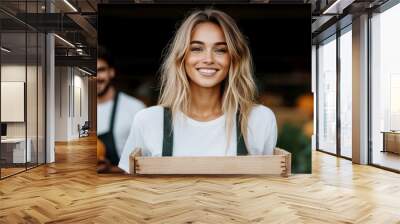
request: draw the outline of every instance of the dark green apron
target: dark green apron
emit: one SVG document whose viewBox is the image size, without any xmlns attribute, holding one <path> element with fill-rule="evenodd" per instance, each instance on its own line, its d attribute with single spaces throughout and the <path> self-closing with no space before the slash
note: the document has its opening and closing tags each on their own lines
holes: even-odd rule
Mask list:
<svg viewBox="0 0 400 224">
<path fill-rule="evenodd" d="M 112 110 L 109 128 L 108 132 L 98 136 L 98 137 L 104 144 L 106 148 L 106 157 L 112 165 L 118 165 L 120 159 L 117 152 L 114 136 L 113 134 L 115 119 L 116 110 L 118 102 L 119 94 L 117 91 L 116 93 Z"/>
<path fill-rule="evenodd" d="M 172 119 L 172 113 L 170 109 L 168 108 L 164 108 L 164 116 L 163 135 L 163 139 L 162 156 L 172 156 L 173 148 L 173 140 Z M 248 153 L 247 148 L 246 148 L 243 136 L 241 132 L 239 116 L 237 114 L 236 118 L 237 142 L 237 155 L 247 155 Z"/>
</svg>

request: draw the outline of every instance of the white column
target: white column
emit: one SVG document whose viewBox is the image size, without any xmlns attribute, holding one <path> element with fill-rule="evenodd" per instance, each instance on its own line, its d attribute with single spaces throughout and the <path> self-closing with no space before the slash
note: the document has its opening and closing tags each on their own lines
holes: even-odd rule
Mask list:
<svg viewBox="0 0 400 224">
<path fill-rule="evenodd" d="M 352 36 L 352 49 L 353 53 L 352 58 L 352 71 L 353 75 L 352 80 L 352 92 L 353 96 L 352 107 L 352 159 L 354 163 L 363 164 L 368 164 L 368 15 L 361 15 L 360 17 L 353 19 L 352 28 L 353 33 Z"/>
<path fill-rule="evenodd" d="M 54 142 L 55 130 L 55 43 L 54 36 L 51 32 L 46 35 L 46 163 L 50 163 L 55 162 L 55 146 Z M 50 1 L 46 1 L 46 12 L 54 12 L 54 6 Z"/>
<path fill-rule="evenodd" d="M 55 161 L 55 147 L 54 143 L 55 127 L 55 55 L 54 50 L 55 46 L 54 39 L 54 35 L 50 33 L 46 35 L 46 50 L 47 48 L 46 57 L 47 64 L 46 71 L 46 77 L 47 93 L 46 91 L 47 102 L 46 115 L 47 113 L 46 122 L 47 120 L 46 131 L 46 141 L 47 145 L 46 152 L 47 154 L 46 159 L 46 163 L 51 163 Z"/>
</svg>

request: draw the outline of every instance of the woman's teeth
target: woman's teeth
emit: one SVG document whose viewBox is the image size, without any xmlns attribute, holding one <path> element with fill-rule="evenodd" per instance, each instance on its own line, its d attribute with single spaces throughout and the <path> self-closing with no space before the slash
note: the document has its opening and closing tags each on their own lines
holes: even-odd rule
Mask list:
<svg viewBox="0 0 400 224">
<path fill-rule="evenodd" d="M 202 68 L 197 70 L 203 75 L 212 75 L 216 73 L 218 71 L 215 69 L 208 69 Z"/>
</svg>

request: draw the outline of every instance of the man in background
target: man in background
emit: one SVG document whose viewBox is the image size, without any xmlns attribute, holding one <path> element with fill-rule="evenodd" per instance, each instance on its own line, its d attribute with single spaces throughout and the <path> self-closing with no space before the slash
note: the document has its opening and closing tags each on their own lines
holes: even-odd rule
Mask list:
<svg viewBox="0 0 400 224">
<path fill-rule="evenodd" d="M 143 103 L 135 98 L 117 90 L 113 83 L 116 73 L 112 56 L 107 51 L 104 47 L 98 46 L 97 69 L 97 135 L 99 140 L 98 149 L 98 172 L 119 172 L 118 163 L 126 140 L 128 136 L 133 119 L 136 113 L 146 107 Z"/>
</svg>

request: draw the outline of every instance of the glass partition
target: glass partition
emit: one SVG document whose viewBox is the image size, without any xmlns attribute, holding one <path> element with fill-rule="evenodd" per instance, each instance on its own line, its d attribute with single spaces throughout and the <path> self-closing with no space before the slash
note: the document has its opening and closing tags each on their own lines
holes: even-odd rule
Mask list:
<svg viewBox="0 0 400 224">
<path fill-rule="evenodd" d="M 45 46 L 45 34 L 33 27 L 7 14 L 0 12 L 0 44 L 1 50 L 0 59 L 1 103 L 0 107 L 1 115 L 1 132 L 0 157 L 0 177 L 1 179 L 37 166 L 45 162 L 45 97 L 46 90 L 45 79 L 45 61 L 46 57 Z M 43 9 L 44 1 L 18 1 L 18 13 L 42 13 Z M 4 6 L 2 1 L 0 6 Z M 31 17 L 34 19 L 38 17 Z"/>
<path fill-rule="evenodd" d="M 318 57 L 317 63 L 318 63 L 318 111 L 318 149 L 327 152 L 336 154 L 336 83 L 336 36 L 332 36 L 331 38 L 320 44 L 317 51 Z"/>
<path fill-rule="evenodd" d="M 343 31 L 339 39 L 340 43 L 340 103 L 340 154 L 345 157 L 352 158 L 352 35 L 351 26 L 350 26 Z"/>
<path fill-rule="evenodd" d="M 372 47 L 371 50 L 372 65 L 371 78 L 371 125 L 372 155 L 371 154 L 373 164 L 400 171 L 400 100 L 398 99 L 400 95 L 400 65 L 399 61 L 400 43 L 400 32 L 398 24 L 400 20 L 400 3 L 379 14 L 374 14 L 371 20 Z"/>
<path fill-rule="evenodd" d="M 27 106 L 26 108 L 27 112 L 27 150 L 31 152 L 29 155 L 30 157 L 27 163 L 27 167 L 30 168 L 37 165 L 38 152 L 37 154 L 38 146 L 37 136 L 38 118 L 37 120 L 38 114 L 37 108 L 38 102 L 37 103 L 38 95 L 38 90 L 37 86 L 38 82 L 38 66 L 37 68 L 38 56 L 37 45 L 38 37 L 36 32 L 28 32 L 27 35 L 27 92 L 27 96 L 26 100 Z"/>
<path fill-rule="evenodd" d="M 26 107 L 25 103 L 27 86 L 26 85 L 27 66 L 26 65 L 26 32 L 16 32 L 4 33 L 1 34 L 1 94 L 1 120 L 3 132 L 2 131 L 1 148 L 1 176 L 4 177 L 26 170 L 26 162 L 30 162 L 31 152 L 29 147 L 27 151 L 26 132 Z"/>
</svg>

